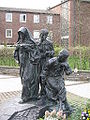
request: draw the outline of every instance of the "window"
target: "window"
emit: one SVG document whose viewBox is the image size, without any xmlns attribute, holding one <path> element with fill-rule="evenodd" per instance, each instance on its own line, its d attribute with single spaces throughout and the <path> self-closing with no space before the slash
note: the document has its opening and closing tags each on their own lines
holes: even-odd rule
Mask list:
<svg viewBox="0 0 90 120">
<path fill-rule="evenodd" d="M 39 15 L 34 15 L 34 23 L 39 23 Z"/>
<path fill-rule="evenodd" d="M 20 22 L 26 22 L 26 14 L 20 14 Z"/>
<path fill-rule="evenodd" d="M 39 34 L 40 36 L 39 30 L 34 30 L 33 35 L 33 36 L 35 39 L 39 39 Z"/>
<path fill-rule="evenodd" d="M 12 29 L 6 29 L 6 38 L 12 38 Z"/>
<path fill-rule="evenodd" d="M 51 15 L 47 16 L 47 22 L 48 24 L 52 24 L 53 20 L 53 16 L 49 16 Z"/>
<path fill-rule="evenodd" d="M 53 32 L 51 31 L 50 30 L 48 36 L 51 40 L 53 37 Z"/>
<path fill-rule="evenodd" d="M 12 22 L 12 13 L 6 13 L 6 22 Z"/>
</svg>

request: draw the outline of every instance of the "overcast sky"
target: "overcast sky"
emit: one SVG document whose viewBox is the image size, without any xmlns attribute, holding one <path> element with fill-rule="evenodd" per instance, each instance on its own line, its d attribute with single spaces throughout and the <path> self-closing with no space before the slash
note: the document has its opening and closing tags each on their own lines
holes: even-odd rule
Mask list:
<svg viewBox="0 0 90 120">
<path fill-rule="evenodd" d="M 37 9 L 48 9 L 46 8 L 51 7 L 60 3 L 62 1 L 60 0 L 0 0 L 0 7 L 10 7 L 23 8 Z"/>
</svg>

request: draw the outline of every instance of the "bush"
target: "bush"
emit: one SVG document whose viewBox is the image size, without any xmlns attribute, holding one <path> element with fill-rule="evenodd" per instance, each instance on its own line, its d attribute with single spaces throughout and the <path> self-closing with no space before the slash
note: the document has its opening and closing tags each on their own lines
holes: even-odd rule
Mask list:
<svg viewBox="0 0 90 120">
<path fill-rule="evenodd" d="M 14 59 L 13 54 L 13 53 L 15 49 L 15 48 L 4 47 L 0 49 L 0 65 L 3 66 L 18 66 Z"/>
<path fill-rule="evenodd" d="M 70 55 L 68 60 L 71 68 L 73 69 L 76 68 L 84 70 L 90 70 L 90 47 L 75 47 L 71 48 L 68 48 Z M 1 49 L 0 50 L 0 65 L 7 66 L 18 66 L 13 57 L 13 53 L 15 49 L 16 48 L 11 47 L 13 48 L 9 47 L 5 47 Z M 56 44 L 54 44 L 55 56 L 57 56 L 60 50 L 63 49 L 63 48 Z"/>
<path fill-rule="evenodd" d="M 55 46 L 54 48 L 55 52 L 55 56 L 57 56 L 59 52 L 62 48 L 60 47 Z"/>
<path fill-rule="evenodd" d="M 68 61 L 69 61 L 70 66 L 72 69 L 76 68 L 84 70 L 90 70 L 90 47 L 70 47 L 72 48 L 68 48 L 68 50 L 70 54 Z M 54 45 L 55 52 L 55 56 L 57 56 L 59 52 L 59 51 L 63 48 L 56 45 Z"/>
<path fill-rule="evenodd" d="M 87 70 L 85 69 L 90 70 L 90 47 L 74 47 L 76 48 L 71 48 L 69 49 L 70 53 L 69 62 L 70 63 L 72 68 L 76 68 L 85 70 Z"/>
</svg>

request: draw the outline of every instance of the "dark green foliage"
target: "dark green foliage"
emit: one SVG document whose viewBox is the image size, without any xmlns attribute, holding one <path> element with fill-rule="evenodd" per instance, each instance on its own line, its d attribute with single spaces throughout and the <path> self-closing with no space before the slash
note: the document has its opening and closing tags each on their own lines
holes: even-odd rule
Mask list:
<svg viewBox="0 0 90 120">
<path fill-rule="evenodd" d="M 77 68 L 83 70 L 90 70 L 90 47 L 76 47 L 74 48 L 68 48 L 70 55 L 69 59 L 68 59 L 70 66 L 72 69 Z M 7 47 L 3 47 L 5 48 L 0 49 L 0 65 L 3 66 L 18 66 L 18 65 L 15 61 L 13 57 L 13 53 L 15 48 Z M 57 56 L 60 50 L 63 49 L 63 48 L 58 45 L 54 44 L 55 54 L 55 56 Z"/>
</svg>

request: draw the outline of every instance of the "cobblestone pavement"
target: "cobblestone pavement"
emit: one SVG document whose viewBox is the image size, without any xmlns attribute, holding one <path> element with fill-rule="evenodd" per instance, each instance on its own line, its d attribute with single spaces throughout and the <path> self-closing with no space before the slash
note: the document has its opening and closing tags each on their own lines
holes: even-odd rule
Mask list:
<svg viewBox="0 0 90 120">
<path fill-rule="evenodd" d="M 22 106 L 19 104 L 18 103 L 19 99 L 20 101 L 21 89 L 21 82 L 20 77 L 10 76 L 6 76 L 0 75 L 0 111 L 1 117 L 0 115 L 1 120 L 7 120 L 7 117 L 9 117 L 9 115 L 12 115 L 14 111 L 15 110 L 17 109 L 18 111 L 18 104 L 20 108 L 20 110 L 23 106 L 22 104 Z M 88 100 L 85 95 L 84 99 L 83 97 L 80 97 L 80 93 L 81 95 L 85 93 L 84 92 L 90 93 L 89 90 L 90 92 L 90 81 L 89 83 L 85 83 L 84 81 L 84 83 L 79 81 L 78 82 L 72 81 L 65 81 L 67 92 L 67 97 L 68 101 L 72 107 L 73 105 L 76 110 L 79 107 L 85 107 L 85 103 L 86 104 Z M 12 100 L 12 102 L 8 102 L 10 101 Z M 74 92 L 78 91 L 77 92 L 77 93 Z M 76 94 L 79 93 L 78 95 Z M 90 104 L 90 99 L 89 102 Z M 3 106 L 4 105 L 6 106 Z M 25 109 L 25 106 L 24 107 Z"/>
<path fill-rule="evenodd" d="M 4 101 L 8 100 L 8 99 L 18 95 L 22 95 L 20 94 L 21 92 L 21 82 L 20 77 L 12 76 L 4 75 L 0 75 L 0 103 L 4 102 Z M 67 92 L 68 93 L 70 93 L 66 95 L 68 95 L 68 98 L 72 98 L 74 102 L 75 97 L 73 96 L 79 95 L 77 96 L 85 97 L 85 99 L 88 98 L 90 98 L 90 91 L 89 93 L 90 89 L 90 82 L 88 83 L 84 83 L 79 81 L 75 82 L 77 81 L 65 81 Z M 71 93 L 73 94 L 70 94 Z"/>
<path fill-rule="evenodd" d="M 67 97 L 70 103 L 72 103 L 73 100 L 73 104 L 76 104 L 77 103 L 80 107 L 81 103 L 85 104 L 85 102 L 89 99 L 81 97 L 76 95 L 69 92 L 67 92 Z M 22 91 L 15 91 L 11 92 L 8 92 L 0 93 L 0 104 L 4 102 L 10 100 L 8 99 L 12 98 L 16 96 L 20 96 L 21 92 Z M 78 103 L 78 101 L 79 101 L 79 102 Z"/>
<path fill-rule="evenodd" d="M 67 97 L 68 101 L 70 104 L 71 105 L 76 107 L 74 108 L 83 107 L 81 108 L 85 107 L 86 103 L 88 102 L 90 105 L 90 99 L 84 98 L 69 92 L 67 92 Z"/>
<path fill-rule="evenodd" d="M 21 91 L 13 91 L 11 92 L 6 92 L 0 93 L 0 104 L 1 104 L 6 101 L 7 101 L 11 98 L 12 98 L 21 94 Z"/>
</svg>

